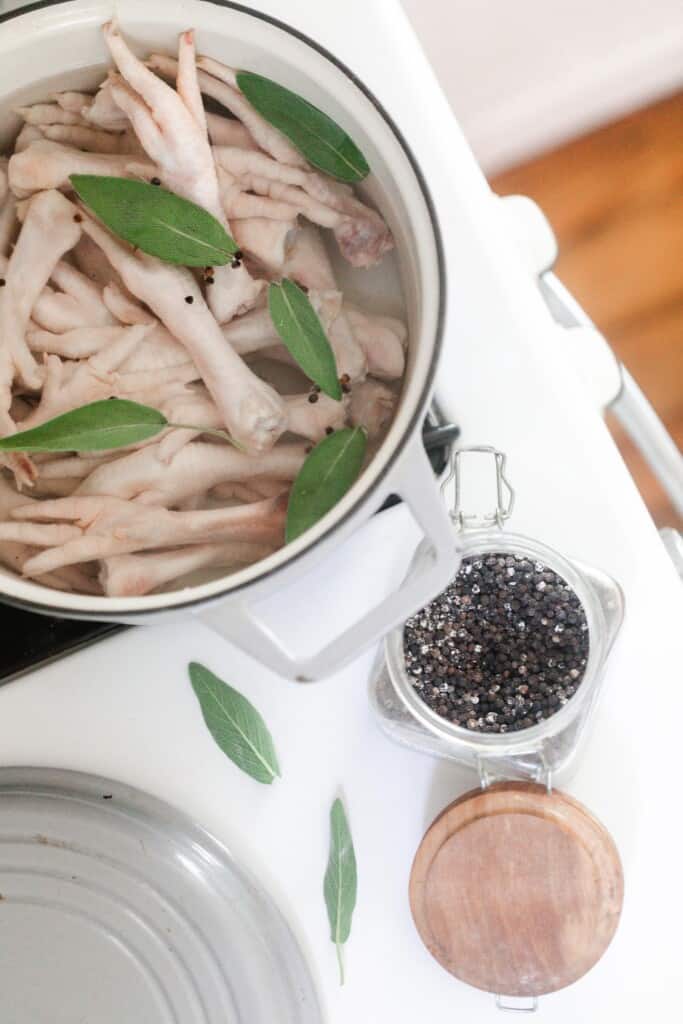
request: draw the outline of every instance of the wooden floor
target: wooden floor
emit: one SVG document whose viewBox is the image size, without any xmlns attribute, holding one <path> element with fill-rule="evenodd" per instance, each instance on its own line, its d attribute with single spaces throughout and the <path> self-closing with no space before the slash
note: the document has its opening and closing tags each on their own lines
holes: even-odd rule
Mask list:
<svg viewBox="0 0 683 1024">
<path fill-rule="evenodd" d="M 556 268 L 558 275 L 586 309 L 657 410 L 679 445 L 683 448 L 683 92 L 493 178 L 492 185 L 501 194 L 523 193 L 535 199 L 546 213 L 558 236 L 560 255 Z M 610 422 L 623 454 L 658 525 L 681 525 L 661 488 L 618 427 Z"/>
</svg>

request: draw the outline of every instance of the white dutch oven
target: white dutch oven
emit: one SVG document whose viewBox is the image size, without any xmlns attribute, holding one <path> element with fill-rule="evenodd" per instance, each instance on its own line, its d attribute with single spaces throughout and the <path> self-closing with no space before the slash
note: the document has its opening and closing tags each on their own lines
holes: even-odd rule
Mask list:
<svg viewBox="0 0 683 1024">
<path fill-rule="evenodd" d="M 58 592 L 3 571 L 0 577 L 0 598 L 31 610 L 65 617 L 147 624 L 197 614 L 239 647 L 281 674 L 305 682 L 331 673 L 412 613 L 449 583 L 457 566 L 452 529 L 421 442 L 421 426 L 431 396 L 440 345 L 445 293 L 444 273 L 436 218 L 416 161 L 382 109 L 358 80 L 328 53 L 290 28 L 242 7 L 217 0 L 118 0 L 76 0 L 34 5 L 27 11 L 5 15 L 0 25 L 0 124 L 6 144 L 19 124 L 11 111 L 19 96 L 23 102 L 41 100 L 49 89 L 94 87 L 109 61 L 99 27 L 115 13 L 128 39 L 141 53 L 159 49 L 174 52 L 179 31 L 194 26 L 199 51 L 230 64 L 260 72 L 286 85 L 325 110 L 350 132 L 366 155 L 373 170 L 366 192 L 388 221 L 395 237 L 409 328 L 410 347 L 406 376 L 397 415 L 375 459 L 347 495 L 316 527 L 269 558 L 236 573 L 168 593 L 135 598 L 105 598 Z M 373 514 L 390 494 L 399 494 L 409 506 L 432 548 L 420 572 L 327 646 L 303 661 L 293 658 L 280 639 L 256 618 L 251 606 L 255 599 L 270 595 L 303 574 Z"/>
</svg>

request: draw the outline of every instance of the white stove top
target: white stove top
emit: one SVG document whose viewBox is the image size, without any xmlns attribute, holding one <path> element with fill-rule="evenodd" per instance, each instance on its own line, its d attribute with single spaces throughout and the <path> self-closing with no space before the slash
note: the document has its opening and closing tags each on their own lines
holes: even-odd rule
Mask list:
<svg viewBox="0 0 683 1024">
<path fill-rule="evenodd" d="M 449 413 L 463 426 L 463 444 L 491 443 L 505 450 L 518 498 L 513 527 L 608 571 L 624 585 L 627 619 L 609 666 L 606 690 L 570 788 L 611 830 L 625 864 L 626 898 L 620 930 L 603 960 L 578 984 L 540 1001 L 543 1018 L 556 1022 L 670 1019 L 680 982 L 680 919 L 683 912 L 675 787 L 683 710 L 680 585 L 608 432 L 566 357 L 548 313 L 530 286 L 525 260 L 504 235 L 498 201 L 490 196 L 398 4 L 391 0 L 325 4 L 311 0 L 265 0 L 250 5 L 288 21 L 333 51 L 374 90 L 408 139 L 428 179 L 442 226 L 450 281 L 447 344 L 439 379 Z M 432 961 L 413 930 L 407 902 L 407 881 L 413 854 L 429 822 L 452 798 L 477 783 L 472 775 L 393 745 L 377 731 L 365 699 L 372 654 L 368 654 L 332 680 L 307 688 L 281 682 L 198 625 L 131 631 L 0 690 L 0 755 L 4 764 L 55 765 L 114 776 L 174 803 L 226 841 L 272 891 L 300 937 L 317 979 L 329 1024 L 412 1024 L 416 1021 L 499 1021 L 492 998 L 456 982 Z M 310 611 L 326 601 L 327 628 L 351 611 L 358 592 L 377 597 L 402 576 L 415 533 L 402 508 L 376 518 L 303 587 L 293 588 L 285 609 L 272 602 L 273 621 L 302 637 Z M 185 671 L 189 660 L 200 660 L 251 697 L 264 712 L 278 744 L 284 778 L 271 788 L 254 786 L 219 753 L 204 726 Z M 360 868 L 358 905 L 347 950 L 347 985 L 340 990 L 322 897 L 329 804 L 341 789 L 346 799 Z"/>
</svg>

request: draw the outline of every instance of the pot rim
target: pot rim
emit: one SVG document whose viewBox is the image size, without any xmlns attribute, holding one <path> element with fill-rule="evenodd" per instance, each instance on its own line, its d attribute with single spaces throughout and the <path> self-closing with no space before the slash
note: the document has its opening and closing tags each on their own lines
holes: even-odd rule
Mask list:
<svg viewBox="0 0 683 1024">
<path fill-rule="evenodd" d="M 212 594 L 173 600 L 175 594 L 181 595 L 183 591 L 168 591 L 169 602 L 159 607 L 122 606 L 123 598 L 89 597 L 90 607 L 74 608 L 7 594 L 0 588 L 1 602 L 29 611 L 85 620 L 120 621 L 124 616 L 128 622 L 199 607 L 230 597 L 236 597 L 246 590 L 277 579 L 279 575 L 309 558 L 314 550 L 328 544 L 333 534 L 346 526 L 372 494 L 385 482 L 410 444 L 426 413 L 442 349 L 446 306 L 446 274 L 442 235 L 431 194 L 415 154 L 391 116 L 374 94 L 350 68 L 320 43 L 280 19 L 232 0 L 194 0 L 234 10 L 279 29 L 307 46 L 338 69 L 372 105 L 393 134 L 408 162 L 424 202 L 433 237 L 438 278 L 435 332 L 432 358 L 413 412 L 402 434 L 369 488 L 361 491 L 354 502 L 339 519 L 333 522 L 316 538 L 311 540 L 284 562 L 236 585 L 229 585 L 230 575 L 225 575 L 226 587 Z M 25 7 L 0 14 L 0 26 L 14 18 L 45 9 L 71 4 L 74 0 L 37 0 Z M 96 607 L 100 602 L 109 604 L 115 600 L 118 607 Z M 136 602 L 144 601 L 147 597 L 137 597 Z"/>
</svg>

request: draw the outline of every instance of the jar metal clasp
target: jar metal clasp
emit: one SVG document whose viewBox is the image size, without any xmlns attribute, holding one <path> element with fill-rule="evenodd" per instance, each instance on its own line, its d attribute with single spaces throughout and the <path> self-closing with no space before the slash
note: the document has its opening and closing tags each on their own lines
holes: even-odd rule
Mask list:
<svg viewBox="0 0 683 1024">
<path fill-rule="evenodd" d="M 474 757 L 475 766 L 478 776 L 481 789 L 488 789 L 493 783 L 508 781 L 517 778 L 523 781 L 530 779 L 545 787 L 547 793 L 551 794 L 553 790 L 553 769 L 549 762 L 544 748 L 545 744 L 541 744 L 540 749 L 526 753 L 517 758 L 517 764 L 507 756 L 499 757 L 490 754 L 486 755 L 477 752 Z"/>
<path fill-rule="evenodd" d="M 500 529 L 506 520 L 510 518 L 514 507 L 515 493 L 506 476 L 506 455 L 492 446 L 470 446 L 457 449 L 451 454 L 449 472 L 441 486 L 442 495 L 446 496 L 446 488 L 454 480 L 454 503 L 449 515 L 458 529 L 463 530 L 467 528 L 479 529 L 497 525 Z M 495 461 L 496 487 L 496 508 L 493 512 L 471 513 L 464 512 L 462 502 L 462 456 L 473 453 L 492 455 Z"/>
<path fill-rule="evenodd" d="M 511 1011 L 525 1013 L 532 1013 L 537 1011 L 538 1007 L 538 997 L 534 996 L 528 997 L 510 997 L 499 994 L 495 996 L 495 1003 L 498 1010 L 505 1011 Z"/>
</svg>

